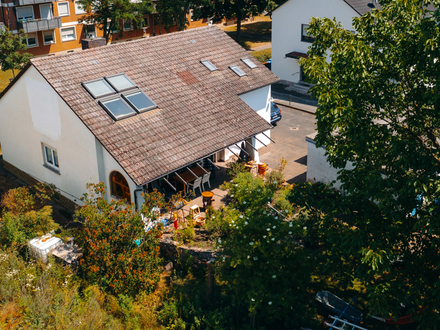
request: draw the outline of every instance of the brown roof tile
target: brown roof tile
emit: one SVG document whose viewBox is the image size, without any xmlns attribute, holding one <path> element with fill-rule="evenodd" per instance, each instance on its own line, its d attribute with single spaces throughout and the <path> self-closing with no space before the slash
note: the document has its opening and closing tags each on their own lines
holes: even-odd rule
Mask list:
<svg viewBox="0 0 440 330">
<path fill-rule="evenodd" d="M 102 47 L 60 56 L 33 59 L 32 63 L 59 94 L 133 180 L 138 185 L 143 184 L 241 140 L 270 128 L 269 124 L 241 100 L 238 95 L 277 82 L 278 78 L 256 60 L 257 68 L 250 70 L 240 59 L 250 55 L 222 31 L 215 27 L 206 27 L 165 35 Z M 82 87 L 80 83 L 118 73 L 124 73 L 157 105 L 157 109 L 115 122 L 88 92 Z M 210 59 L 219 70 L 211 72 L 201 63 L 201 59 Z M 235 64 L 248 74 L 240 78 L 227 67 Z"/>
</svg>

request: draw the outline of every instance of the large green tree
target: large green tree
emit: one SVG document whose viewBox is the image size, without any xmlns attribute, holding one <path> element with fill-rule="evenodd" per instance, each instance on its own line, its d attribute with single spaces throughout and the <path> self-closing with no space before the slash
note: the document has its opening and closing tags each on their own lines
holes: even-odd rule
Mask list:
<svg viewBox="0 0 440 330">
<path fill-rule="evenodd" d="M 224 18 L 228 19 L 235 18 L 237 21 L 237 32 L 236 41 L 240 43 L 241 35 L 241 22 L 245 19 L 259 14 L 266 10 L 272 1 L 268 0 L 216 0 L 213 1 L 209 0 L 205 0 L 203 6 L 201 10 L 201 16 L 206 18 L 207 17 L 212 17 L 217 20 L 220 20 Z"/>
<path fill-rule="evenodd" d="M 78 22 L 87 22 L 96 24 L 103 32 L 103 36 L 107 42 L 109 41 L 113 31 L 118 31 L 119 35 L 123 33 L 123 28 L 120 24 L 120 20 L 131 21 L 133 28 L 137 29 L 143 26 L 143 17 L 154 10 L 153 4 L 151 0 L 141 0 L 137 1 L 125 0 L 104 0 L 100 1 L 86 0 L 79 0 L 78 3 L 88 12 L 79 18 Z"/>
<path fill-rule="evenodd" d="M 201 0 L 158 0 L 156 3 L 156 10 L 160 17 L 160 20 L 166 30 L 169 31 L 172 26 L 176 25 L 179 31 L 184 30 L 189 23 L 187 17 L 189 10 L 201 5 Z"/>
<path fill-rule="evenodd" d="M 372 313 L 383 315 L 390 311 L 396 316 L 397 297 L 401 302 L 408 298 L 419 306 L 429 306 L 423 313 L 424 329 L 435 328 L 438 321 L 440 286 L 440 206 L 437 199 L 440 188 L 440 95 L 439 91 L 440 67 L 439 62 L 440 18 L 439 1 L 405 0 L 382 0 L 383 10 L 375 10 L 353 20 L 356 33 L 345 30 L 336 20 L 312 18 L 308 32 L 316 38 L 309 51 L 307 60 L 301 62 L 307 74 L 316 84 L 311 93 L 320 100 L 316 115 L 318 122 L 317 146 L 325 147 L 329 163 L 339 169 L 339 175 L 345 195 L 320 199 L 320 206 L 325 214 L 323 225 L 328 235 L 327 242 L 332 242 L 332 257 L 342 258 L 352 266 L 346 268 L 345 277 L 359 278 L 366 284 Z"/>
<path fill-rule="evenodd" d="M 21 70 L 24 65 L 29 62 L 29 60 L 33 55 L 25 52 L 27 48 L 25 40 L 25 36 L 18 34 L 14 34 L 6 28 L 2 28 L 4 29 L 0 29 L 0 65 L 2 71 L 12 70 L 13 75 L 15 78 L 15 70 Z"/>
</svg>

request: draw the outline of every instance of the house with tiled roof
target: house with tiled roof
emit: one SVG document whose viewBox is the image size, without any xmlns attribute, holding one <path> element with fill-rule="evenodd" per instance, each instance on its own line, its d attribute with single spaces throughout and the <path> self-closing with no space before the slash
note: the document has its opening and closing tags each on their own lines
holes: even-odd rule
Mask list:
<svg viewBox="0 0 440 330">
<path fill-rule="evenodd" d="M 354 31 L 352 21 L 354 17 L 361 16 L 375 8 L 380 9 L 380 5 L 377 0 L 310 0 L 306 1 L 296 0 L 288 0 L 283 3 L 272 12 L 272 60 L 271 69 L 277 76 L 286 81 L 296 83 L 307 80 L 299 63 L 299 59 L 307 56 L 307 51 L 314 39 L 308 35 L 307 28 L 312 17 L 318 17 L 322 18 L 326 17 L 331 19 L 336 18 L 346 30 Z"/>
<path fill-rule="evenodd" d="M 203 27 L 186 31 L 95 48 L 76 53 L 33 59 L 0 96 L 0 140 L 5 168 L 22 178 L 31 178 L 53 184 L 58 187 L 62 198 L 78 203 L 87 183 L 104 182 L 109 189 L 108 199 L 119 196 L 140 205 L 142 192 L 159 179 L 169 181 L 178 171 L 204 159 L 227 158 L 245 146 L 248 153 L 258 160 L 258 149 L 270 142 L 270 87 L 278 78 L 217 27 Z"/>
</svg>

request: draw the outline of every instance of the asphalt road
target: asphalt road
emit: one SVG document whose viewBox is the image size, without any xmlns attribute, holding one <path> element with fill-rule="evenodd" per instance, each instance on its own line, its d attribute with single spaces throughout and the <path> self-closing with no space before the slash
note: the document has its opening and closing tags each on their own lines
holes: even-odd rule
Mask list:
<svg viewBox="0 0 440 330">
<path fill-rule="evenodd" d="M 270 143 L 267 148 L 260 149 L 260 161 L 265 163 L 271 168 L 277 168 L 281 158 L 283 158 L 288 162 L 284 172 L 286 181 L 290 183 L 306 181 L 307 163 L 307 143 L 305 140 L 306 136 L 314 132 L 316 128 L 316 120 L 314 115 L 287 107 L 279 105 L 283 118 L 279 121 L 277 126 L 271 130 L 271 137 L 276 143 Z"/>
</svg>

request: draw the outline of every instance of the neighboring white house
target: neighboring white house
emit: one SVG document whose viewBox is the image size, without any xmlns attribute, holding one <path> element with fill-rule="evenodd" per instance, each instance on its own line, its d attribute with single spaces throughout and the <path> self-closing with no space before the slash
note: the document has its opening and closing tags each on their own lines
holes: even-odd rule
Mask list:
<svg viewBox="0 0 440 330">
<path fill-rule="evenodd" d="M 331 19 L 336 18 L 346 30 L 354 31 L 352 24 L 352 18 L 362 15 L 376 7 L 379 8 L 376 0 L 288 0 L 276 8 L 272 13 L 272 58 L 271 71 L 283 80 L 296 83 L 296 82 L 303 81 L 305 77 L 299 64 L 299 59 L 306 56 L 309 47 L 314 39 L 308 36 L 306 29 L 312 17 L 318 17 L 322 18 L 326 17 Z"/>
<path fill-rule="evenodd" d="M 217 27 L 205 27 L 166 35 L 96 48 L 77 53 L 33 59 L 0 96 L 0 140 L 5 168 L 26 181 L 39 180 L 56 185 L 65 204 L 80 203 L 79 199 L 86 191 L 86 184 L 104 182 L 108 188 L 107 198 L 124 198 L 139 205 L 142 201 L 141 194 L 147 189 L 147 185 L 161 178 L 169 178 L 177 171 L 213 155 L 228 158 L 231 154 L 227 147 L 234 148 L 236 143 L 247 141 L 257 149 L 263 146 L 255 141 L 255 136 L 266 144 L 270 141 L 261 133 L 270 134 L 270 84 L 280 80 Z M 247 150 L 258 160 L 258 154 L 249 146 Z"/>
<path fill-rule="evenodd" d="M 317 132 L 311 134 L 306 136 L 306 139 L 308 148 L 307 161 L 307 176 L 306 180 L 313 183 L 317 182 L 321 182 L 327 184 L 333 182 L 336 189 L 340 189 L 342 183 L 337 179 L 338 173 L 338 169 L 332 167 L 328 161 L 325 155 L 325 147 L 316 147 L 315 139 Z M 346 165 L 346 169 L 352 169 L 353 167 L 351 163 Z"/>
</svg>

